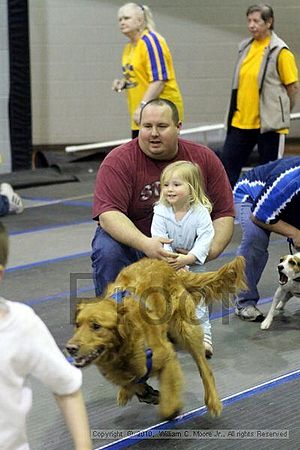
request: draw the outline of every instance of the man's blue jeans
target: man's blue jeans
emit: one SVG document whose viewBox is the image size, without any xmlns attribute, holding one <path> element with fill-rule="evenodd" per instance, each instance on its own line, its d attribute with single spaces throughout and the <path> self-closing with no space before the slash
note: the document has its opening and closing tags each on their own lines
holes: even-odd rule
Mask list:
<svg viewBox="0 0 300 450">
<path fill-rule="evenodd" d="M 239 220 L 242 231 L 242 238 L 241 243 L 236 253 L 245 257 L 246 263 L 246 268 L 245 272 L 247 278 L 248 290 L 240 293 L 236 300 L 237 307 L 240 308 L 250 305 L 256 305 L 259 299 L 259 294 L 257 289 L 257 285 L 260 279 L 267 262 L 269 256 L 268 251 L 270 233 L 254 224 L 250 218 L 251 212 L 251 203 L 245 202 L 243 203 L 235 204 L 238 221 Z"/>
<path fill-rule="evenodd" d="M 95 233 L 92 243 L 92 256 L 91 254 L 93 273 L 93 278 L 96 296 L 101 296 L 104 292 L 108 283 L 114 281 L 121 269 L 137 261 L 145 256 L 143 253 L 133 248 L 120 243 L 107 234 L 100 226 L 98 226 Z"/>
</svg>

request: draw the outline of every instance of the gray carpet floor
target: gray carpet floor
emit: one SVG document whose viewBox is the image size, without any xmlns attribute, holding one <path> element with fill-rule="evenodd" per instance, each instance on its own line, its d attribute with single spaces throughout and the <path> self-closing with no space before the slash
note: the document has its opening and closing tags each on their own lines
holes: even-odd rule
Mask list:
<svg viewBox="0 0 300 450">
<path fill-rule="evenodd" d="M 95 430 L 94 448 L 126 448 L 149 449 L 158 448 L 191 449 L 234 449 L 241 446 L 245 449 L 278 448 L 299 449 L 299 393 L 300 302 L 293 298 L 288 305 L 285 313 L 276 317 L 270 331 L 261 331 L 258 323 L 243 322 L 217 304 L 212 309 L 212 323 L 215 352 L 210 364 L 214 372 L 219 393 L 224 402 L 224 411 L 219 419 L 211 419 L 203 409 L 203 389 L 194 363 L 189 355 L 179 351 L 179 357 L 185 375 L 184 400 L 185 404 L 183 415 L 176 421 L 165 425 L 170 430 L 186 430 L 188 434 L 194 431 L 197 438 L 163 439 L 119 439 L 118 433 L 98 439 L 102 430 L 127 431 L 151 429 L 157 430 L 159 419 L 156 407 L 139 403 L 135 399 L 125 408 L 116 407 L 116 388 L 108 383 L 97 371 L 95 367 L 89 367 L 83 370 L 83 391 L 89 415 L 91 429 Z M 52 185 L 23 188 L 18 191 L 24 199 L 25 209 L 23 215 L 2 218 L 10 233 L 11 250 L 8 268 L 1 289 L 1 296 L 31 305 L 48 326 L 61 349 L 72 334 L 70 290 L 71 279 L 78 278 L 76 295 L 84 297 L 93 296 L 90 261 L 90 246 L 96 225 L 91 219 L 92 194 L 96 173 L 87 173 L 80 180 Z M 72 450 L 71 439 L 51 393 L 37 381 L 32 378 L 33 406 L 28 418 L 28 433 L 32 450 Z M 285 240 L 279 236 L 273 236 L 270 247 L 270 259 L 259 286 L 262 300 L 261 309 L 267 311 L 277 285 L 276 266 L 281 255 L 288 253 L 288 247 Z M 207 270 L 214 270 L 234 257 L 240 238 L 240 230 L 237 224 L 232 242 L 222 257 L 207 265 Z M 262 433 L 266 430 L 286 430 L 288 438 L 265 438 Z M 217 438 L 203 438 L 203 431 L 209 430 L 217 432 L 233 430 L 233 435 L 221 435 Z M 241 435 L 244 430 L 254 430 L 256 434 L 250 438 Z M 283 376 L 280 383 L 271 381 Z M 261 384 L 267 388 L 258 389 Z"/>
</svg>

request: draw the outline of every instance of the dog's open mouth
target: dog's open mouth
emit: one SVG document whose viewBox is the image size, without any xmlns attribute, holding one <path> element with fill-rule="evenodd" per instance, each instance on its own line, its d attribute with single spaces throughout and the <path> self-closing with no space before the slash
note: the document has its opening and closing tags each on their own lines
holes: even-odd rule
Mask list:
<svg viewBox="0 0 300 450">
<path fill-rule="evenodd" d="M 86 366 L 90 364 L 104 352 L 105 348 L 103 345 L 96 350 L 87 355 L 82 356 L 78 356 L 74 357 L 74 365 L 79 368 L 81 368 Z"/>
<path fill-rule="evenodd" d="M 288 281 L 288 277 L 282 272 L 279 272 L 279 282 L 281 285 L 285 285 Z"/>
</svg>

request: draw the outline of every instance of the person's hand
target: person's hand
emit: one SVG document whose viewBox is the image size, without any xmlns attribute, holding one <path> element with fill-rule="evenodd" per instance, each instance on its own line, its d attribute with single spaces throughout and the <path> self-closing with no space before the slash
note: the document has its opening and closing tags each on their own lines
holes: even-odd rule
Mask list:
<svg viewBox="0 0 300 450">
<path fill-rule="evenodd" d="M 176 252 L 181 254 L 186 255 L 188 254 L 188 250 L 179 248 L 176 248 Z"/>
<path fill-rule="evenodd" d="M 168 261 L 170 258 L 170 260 L 174 259 L 177 255 L 176 253 L 170 252 L 164 249 L 163 244 L 170 244 L 172 241 L 172 239 L 165 238 L 163 237 L 153 237 L 151 238 L 146 238 L 145 243 L 143 247 L 143 252 L 150 258 L 162 259 Z"/>
<path fill-rule="evenodd" d="M 300 251 L 300 230 L 299 230 L 294 234 L 292 239 L 293 243 L 294 246 L 297 251 Z"/>
<path fill-rule="evenodd" d="M 141 108 L 140 106 L 134 111 L 133 118 L 134 122 L 138 125 L 140 124 L 140 116 L 141 112 Z"/>
<path fill-rule="evenodd" d="M 123 79 L 115 79 L 112 84 L 112 90 L 117 92 L 121 92 L 126 86 L 126 81 Z"/>
<path fill-rule="evenodd" d="M 188 256 L 180 254 L 181 255 L 177 255 L 176 258 L 171 259 L 168 261 L 170 266 L 174 269 L 177 270 L 185 268 L 186 266 L 190 264 L 190 260 Z"/>
</svg>

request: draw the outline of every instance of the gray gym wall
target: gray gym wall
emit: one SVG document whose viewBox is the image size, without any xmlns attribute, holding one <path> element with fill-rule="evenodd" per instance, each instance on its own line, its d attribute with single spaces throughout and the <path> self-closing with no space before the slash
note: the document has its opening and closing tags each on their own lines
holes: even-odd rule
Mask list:
<svg viewBox="0 0 300 450">
<path fill-rule="evenodd" d="M 117 11 L 124 1 L 112 0 L 29 0 L 30 22 L 33 137 L 34 145 L 47 145 L 98 142 L 129 137 L 129 121 L 125 95 L 113 93 L 111 89 L 112 80 L 121 75 L 121 55 L 123 46 L 127 40 L 118 30 Z M 177 78 L 181 88 L 185 105 L 184 128 L 223 122 L 230 93 L 231 79 L 239 41 L 248 36 L 245 13 L 252 0 L 151 0 L 146 3 L 152 10 L 158 31 L 165 37 L 172 52 Z M 300 70 L 300 0 L 272 0 L 271 4 L 275 13 L 275 30 L 288 44 L 295 55 Z M 293 122 L 290 136 L 300 137 L 300 121 Z M 295 112 L 300 111 L 300 97 L 298 99 Z"/>
</svg>

